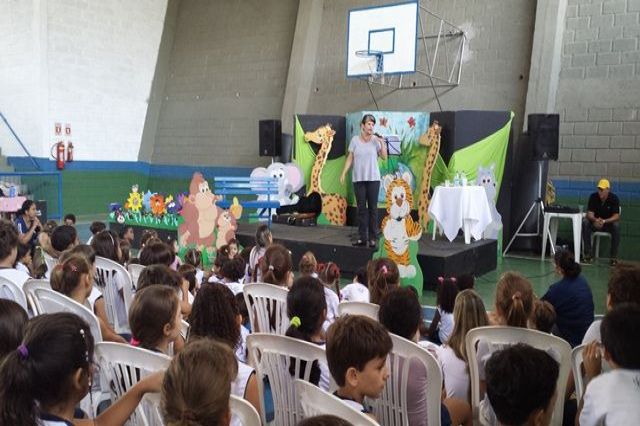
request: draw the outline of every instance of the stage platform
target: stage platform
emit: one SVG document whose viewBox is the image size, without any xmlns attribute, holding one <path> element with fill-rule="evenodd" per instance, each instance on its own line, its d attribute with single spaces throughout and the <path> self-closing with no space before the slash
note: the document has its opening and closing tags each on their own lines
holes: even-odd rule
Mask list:
<svg viewBox="0 0 640 426">
<path fill-rule="evenodd" d="M 299 227 L 273 223 L 271 229 L 275 241 L 284 245 L 291 251 L 295 270 L 302 255 L 309 250 L 314 253 L 319 262 L 334 261 L 339 265 L 344 276 L 351 277 L 358 268 L 364 267 L 376 250 L 363 247 L 352 247 L 351 240 L 356 238 L 358 228 L 321 225 L 313 227 Z M 438 276 L 454 276 L 468 273 L 480 276 L 497 268 L 497 240 L 483 240 L 465 244 L 462 235 L 452 242 L 438 236 L 434 242 L 429 235 L 424 235 L 419 242 L 418 260 L 422 269 L 425 283 L 424 289 L 435 289 Z M 240 223 L 236 237 L 242 246 L 255 245 L 255 232 L 257 225 L 253 223 Z"/>
</svg>

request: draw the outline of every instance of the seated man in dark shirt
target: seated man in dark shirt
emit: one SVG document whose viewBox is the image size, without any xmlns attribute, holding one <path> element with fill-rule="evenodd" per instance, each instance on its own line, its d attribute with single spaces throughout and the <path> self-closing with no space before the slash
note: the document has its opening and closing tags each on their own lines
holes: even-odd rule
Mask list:
<svg viewBox="0 0 640 426">
<path fill-rule="evenodd" d="M 586 217 L 583 219 L 582 230 L 582 235 L 585 255 L 583 260 L 588 263 L 592 261 L 593 256 L 591 242 L 591 237 L 593 232 L 607 232 L 611 234 L 611 245 L 610 260 L 612 265 L 617 264 L 617 252 L 620 238 L 619 229 L 620 205 L 618 197 L 614 194 L 610 192 L 610 182 L 606 179 L 601 179 L 598 183 L 597 188 L 597 192 L 592 193 L 589 199 Z"/>
</svg>

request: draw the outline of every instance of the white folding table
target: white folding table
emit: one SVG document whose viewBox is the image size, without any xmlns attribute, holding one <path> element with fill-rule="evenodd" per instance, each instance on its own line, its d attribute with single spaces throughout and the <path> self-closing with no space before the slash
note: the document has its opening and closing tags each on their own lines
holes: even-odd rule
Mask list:
<svg viewBox="0 0 640 426">
<path fill-rule="evenodd" d="M 582 213 L 568 213 L 544 212 L 543 237 L 541 259 L 544 259 L 546 251 L 547 239 L 551 244 L 552 253 L 555 253 L 555 246 L 557 235 L 558 225 L 559 219 L 569 219 L 572 221 L 572 225 L 575 255 L 576 259 L 580 259 L 581 247 L 581 237 Z"/>
</svg>

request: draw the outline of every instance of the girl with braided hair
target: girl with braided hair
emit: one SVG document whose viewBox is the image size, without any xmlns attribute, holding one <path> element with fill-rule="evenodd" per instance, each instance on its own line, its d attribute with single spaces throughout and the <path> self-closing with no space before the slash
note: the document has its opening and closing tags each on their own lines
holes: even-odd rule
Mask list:
<svg viewBox="0 0 640 426">
<path fill-rule="evenodd" d="M 240 309 L 232 292 L 227 286 L 220 284 L 211 284 L 203 286 L 196 296 L 190 318 L 190 324 L 188 344 L 194 341 L 209 338 L 215 339 L 223 343 L 235 352 L 237 373 L 231 384 L 231 393 L 250 402 L 259 413 L 260 407 L 257 378 L 254 369 L 246 363 L 246 336 L 242 335 L 241 318 Z"/>
</svg>

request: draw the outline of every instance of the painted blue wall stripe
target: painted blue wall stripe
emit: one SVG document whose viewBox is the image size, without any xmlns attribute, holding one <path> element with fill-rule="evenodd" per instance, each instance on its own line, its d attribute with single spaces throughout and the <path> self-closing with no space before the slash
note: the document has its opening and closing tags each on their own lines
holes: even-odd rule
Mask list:
<svg viewBox="0 0 640 426">
<path fill-rule="evenodd" d="M 219 176 L 249 176 L 253 168 L 241 167 L 201 166 L 167 165 L 159 164 L 151 164 L 144 162 L 102 161 L 75 161 L 70 163 L 65 164 L 65 171 L 86 171 L 90 172 L 111 171 L 127 171 L 155 177 L 186 178 L 190 178 L 194 172 L 198 171 L 203 173 L 206 177 Z M 33 169 L 33 165 L 27 157 L 8 157 L 8 162 L 18 171 L 27 171 Z M 38 163 L 40 164 L 44 171 L 57 171 L 54 161 L 44 158 L 37 158 Z"/>
</svg>

